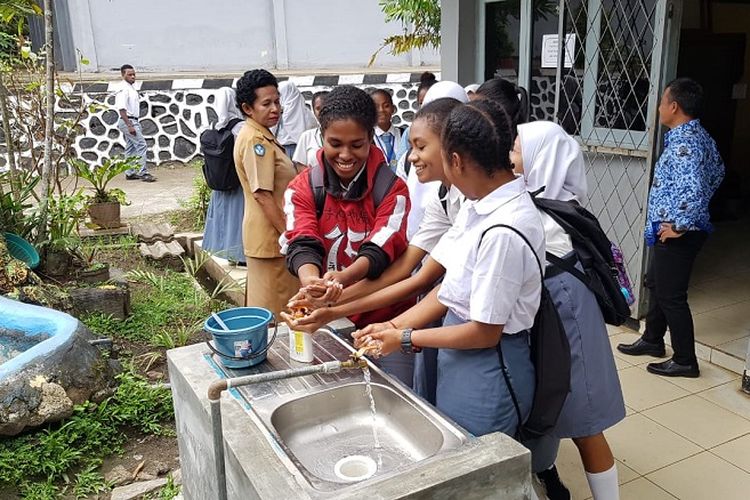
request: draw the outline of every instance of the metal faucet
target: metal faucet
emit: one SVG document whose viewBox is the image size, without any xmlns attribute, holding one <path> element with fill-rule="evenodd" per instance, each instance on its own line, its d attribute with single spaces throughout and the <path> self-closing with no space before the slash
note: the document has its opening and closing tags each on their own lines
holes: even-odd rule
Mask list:
<svg viewBox="0 0 750 500">
<path fill-rule="evenodd" d="M 321 373 L 335 373 L 345 370 L 354 370 L 363 369 L 368 366 L 367 360 L 362 357 L 367 351 L 377 349 L 372 346 L 366 346 L 352 353 L 346 361 L 332 361 L 310 366 L 217 380 L 210 384 L 208 391 L 208 397 L 210 404 L 216 477 L 219 500 L 227 500 L 226 478 L 221 411 L 221 393 L 231 388 L 266 382 L 299 377 Z"/>
</svg>

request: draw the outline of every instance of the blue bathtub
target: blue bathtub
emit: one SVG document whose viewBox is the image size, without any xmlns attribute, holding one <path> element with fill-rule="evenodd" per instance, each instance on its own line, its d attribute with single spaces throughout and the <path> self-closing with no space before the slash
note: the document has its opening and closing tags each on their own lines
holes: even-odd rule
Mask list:
<svg viewBox="0 0 750 500">
<path fill-rule="evenodd" d="M 0 364 L 0 380 L 34 363 L 40 359 L 65 346 L 71 339 L 79 325 L 79 321 L 67 314 L 51 309 L 23 303 L 0 296 L 0 343 L 2 343 L 4 333 L 8 331 L 19 332 L 31 338 L 46 337 L 46 339 L 39 342 L 12 358 Z"/>
</svg>

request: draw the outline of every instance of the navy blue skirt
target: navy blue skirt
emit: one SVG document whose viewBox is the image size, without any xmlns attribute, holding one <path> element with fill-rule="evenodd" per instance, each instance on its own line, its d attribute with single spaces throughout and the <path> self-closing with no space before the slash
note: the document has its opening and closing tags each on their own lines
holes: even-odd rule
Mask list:
<svg viewBox="0 0 750 500">
<path fill-rule="evenodd" d="M 603 316 L 593 293 L 580 280 L 565 272 L 544 280 L 558 311 L 569 341 L 571 352 L 571 389 L 552 435 L 561 438 L 587 437 L 598 434 L 622 420 L 625 416 L 625 408 L 620 384 Z"/>
<path fill-rule="evenodd" d="M 511 436 L 516 435 L 519 422 L 511 396 L 502 373 L 498 354 L 495 348 L 462 350 L 439 349 L 437 360 L 436 407 L 472 434 L 478 436 L 499 431 Z M 531 362 L 528 332 L 511 335 L 502 335 L 501 344 L 505 361 L 509 372 L 511 385 L 517 397 L 523 420 L 528 416 L 533 398 L 535 372 Z M 464 323 L 450 310 L 442 324 L 449 326 Z"/>
</svg>

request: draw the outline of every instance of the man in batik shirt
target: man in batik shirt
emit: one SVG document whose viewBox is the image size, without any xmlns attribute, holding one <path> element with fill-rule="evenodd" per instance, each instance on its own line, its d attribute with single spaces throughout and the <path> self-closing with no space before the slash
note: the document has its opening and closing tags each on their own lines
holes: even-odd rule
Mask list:
<svg viewBox="0 0 750 500">
<path fill-rule="evenodd" d="M 658 111 L 661 124 L 671 129 L 665 134 L 663 153 L 657 162 L 649 198 L 648 215 L 645 236 L 647 244 L 654 247 L 653 256 L 646 278 L 646 286 L 651 289 L 651 306 L 647 315 L 645 333 L 634 344 L 618 344 L 618 351 L 632 355 L 665 356 L 664 335 L 669 327 L 674 354 L 671 359 L 647 365 L 648 372 L 666 376 L 699 377 L 699 370 L 694 345 L 694 326 L 687 299 L 687 291 L 694 260 L 712 230 L 709 213 L 709 202 L 724 177 L 725 168 L 714 141 L 698 120 L 703 97 L 702 86 L 689 78 L 679 78 L 669 84 L 662 95 Z"/>
</svg>

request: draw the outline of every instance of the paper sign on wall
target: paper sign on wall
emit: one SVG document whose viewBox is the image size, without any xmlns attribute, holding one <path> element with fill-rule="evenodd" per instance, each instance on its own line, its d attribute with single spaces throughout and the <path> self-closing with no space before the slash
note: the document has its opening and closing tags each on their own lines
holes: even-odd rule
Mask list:
<svg viewBox="0 0 750 500">
<path fill-rule="evenodd" d="M 558 59 L 559 51 L 558 34 L 546 34 L 542 36 L 541 68 L 556 68 Z M 573 55 L 575 52 L 575 34 L 566 34 L 565 39 L 564 68 L 571 68 L 573 64 Z"/>
</svg>

